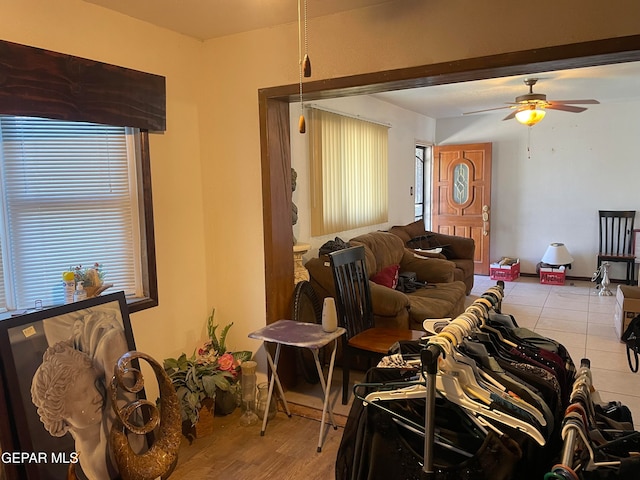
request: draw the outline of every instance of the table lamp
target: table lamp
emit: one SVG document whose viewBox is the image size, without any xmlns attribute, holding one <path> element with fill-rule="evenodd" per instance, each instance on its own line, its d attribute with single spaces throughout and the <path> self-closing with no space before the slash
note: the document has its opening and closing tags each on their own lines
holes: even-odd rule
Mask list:
<svg viewBox="0 0 640 480">
<path fill-rule="evenodd" d="M 553 267 L 565 266 L 569 266 L 574 260 L 564 244 L 555 242 L 550 244 L 541 260 L 543 263 Z"/>
</svg>

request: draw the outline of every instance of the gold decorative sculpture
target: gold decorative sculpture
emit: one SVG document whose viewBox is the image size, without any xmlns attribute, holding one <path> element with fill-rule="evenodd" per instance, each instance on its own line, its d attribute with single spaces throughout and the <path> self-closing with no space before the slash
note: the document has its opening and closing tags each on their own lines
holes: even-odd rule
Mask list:
<svg viewBox="0 0 640 480">
<path fill-rule="evenodd" d="M 152 480 L 159 477 L 168 478 L 176 464 L 181 437 L 181 414 L 177 396 L 171 381 L 160 364 L 148 355 L 141 352 L 132 351 L 124 354 L 117 363 L 114 370 L 114 376 L 110 386 L 112 404 L 117 416 L 116 421 L 112 427 L 110 435 L 110 442 L 122 480 Z M 137 393 L 142 390 L 144 382 L 140 371 L 131 366 L 131 361 L 139 358 L 144 359 L 152 368 L 159 383 L 160 399 L 159 411 L 154 403 L 143 399 L 134 400 L 119 409 L 116 402 L 117 391 L 119 387 L 131 393 Z M 147 435 L 159 425 L 153 443 L 146 452 L 139 454 L 135 453 L 128 441 L 127 431 L 140 435 Z M 131 422 L 132 415 L 140 412 L 147 409 L 149 417 L 142 426 Z"/>
</svg>

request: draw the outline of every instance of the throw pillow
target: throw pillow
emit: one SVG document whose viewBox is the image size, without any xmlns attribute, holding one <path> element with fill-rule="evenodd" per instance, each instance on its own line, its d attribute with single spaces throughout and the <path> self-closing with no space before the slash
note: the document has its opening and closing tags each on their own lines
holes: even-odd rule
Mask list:
<svg viewBox="0 0 640 480">
<path fill-rule="evenodd" d="M 395 264 L 394 265 L 390 265 L 384 268 L 379 272 L 374 275 L 371 279 L 375 283 L 394 289 L 396 288 L 398 282 L 399 270 L 399 265 Z"/>
</svg>

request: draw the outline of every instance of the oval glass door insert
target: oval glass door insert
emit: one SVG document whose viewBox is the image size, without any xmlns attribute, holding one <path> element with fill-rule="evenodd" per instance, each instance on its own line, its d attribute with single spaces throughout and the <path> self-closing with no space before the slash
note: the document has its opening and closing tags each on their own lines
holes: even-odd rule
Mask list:
<svg viewBox="0 0 640 480">
<path fill-rule="evenodd" d="M 454 168 L 454 178 L 453 201 L 457 204 L 463 204 L 467 202 L 469 197 L 469 166 L 463 163 L 459 163 Z"/>
</svg>

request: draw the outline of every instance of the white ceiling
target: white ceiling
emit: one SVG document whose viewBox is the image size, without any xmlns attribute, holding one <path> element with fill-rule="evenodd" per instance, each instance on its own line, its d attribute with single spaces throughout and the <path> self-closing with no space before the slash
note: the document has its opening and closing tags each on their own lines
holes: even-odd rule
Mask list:
<svg viewBox="0 0 640 480">
<path fill-rule="evenodd" d="M 298 0 L 83 0 L 200 40 L 204 40 L 298 21 Z M 507 102 L 513 102 L 516 96 L 528 93 L 528 87 L 522 82 L 526 76 L 517 76 L 375 94 L 376 97 L 404 108 L 436 119 L 459 116 L 466 112 L 503 106 Z M 640 101 L 640 62 L 535 74 L 539 80 L 533 92 L 546 94 L 548 100 L 596 99 L 603 103 L 629 101 Z M 307 15 L 312 18 L 399 0 L 317 0 L 308 2 Z M 498 116 L 506 116 L 510 111 L 506 109 L 486 113 Z M 554 112 L 554 114 L 573 115 L 565 112 Z M 599 108 L 596 104 L 587 108 Z"/>
<path fill-rule="evenodd" d="M 298 21 L 298 0 L 83 0 L 89 3 L 95 4 L 182 34 L 204 40 Z M 313 18 L 399 0 L 312 0 L 307 2 L 307 17 Z"/>
<path fill-rule="evenodd" d="M 524 84 L 524 78 L 534 77 L 539 79 L 532 92 L 547 94 L 547 100 L 564 100 L 595 99 L 602 103 L 640 101 L 640 62 L 627 63 L 585 68 L 492 79 L 376 94 L 374 96 L 409 110 L 423 114 L 436 119 L 460 116 L 464 113 L 485 109 L 506 106 L 504 102 L 514 102 L 516 96 L 528 93 L 529 87 Z M 484 113 L 504 117 L 510 113 L 509 108 Z M 555 111 L 552 114 L 571 115 L 575 114 Z M 583 105 L 588 108 L 598 108 L 598 105 Z"/>
</svg>

